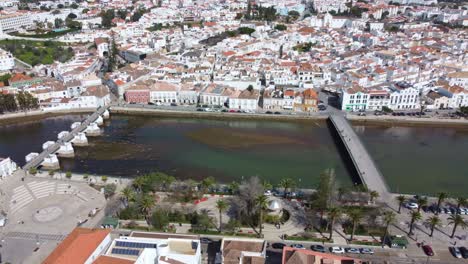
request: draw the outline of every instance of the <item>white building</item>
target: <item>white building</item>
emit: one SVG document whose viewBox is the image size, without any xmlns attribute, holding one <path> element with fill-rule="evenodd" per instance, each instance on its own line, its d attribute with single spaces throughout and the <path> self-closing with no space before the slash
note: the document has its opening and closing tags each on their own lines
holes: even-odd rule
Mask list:
<svg viewBox="0 0 468 264">
<path fill-rule="evenodd" d="M 118 262 L 119 259 L 131 260 L 134 264 L 152 264 L 156 263 L 167 264 L 175 263 L 196 264 L 202 264 L 201 245 L 200 240 L 193 236 L 186 236 L 180 235 L 173 239 L 170 234 L 145 233 L 137 232 L 133 232 L 131 236 L 118 238 L 113 241 L 105 254 L 99 257 Z"/>
<path fill-rule="evenodd" d="M 420 105 L 419 90 L 412 87 L 407 87 L 395 86 L 390 88 L 391 89 L 390 100 L 388 107 L 393 110 L 411 110 L 420 109 Z"/>
<path fill-rule="evenodd" d="M 367 109 L 367 106 L 369 95 L 366 90 L 359 87 L 357 87 L 353 88 L 343 89 L 342 93 L 340 97 L 341 103 L 341 110 L 348 111 L 356 111 L 363 110 Z"/>
<path fill-rule="evenodd" d="M 252 111 L 256 111 L 258 107 L 258 102 L 260 94 L 258 90 L 251 90 L 253 91 L 246 90 L 242 91 L 236 90 L 236 92 L 232 94 L 229 98 L 229 108 L 233 109 L 244 110 Z"/>
<path fill-rule="evenodd" d="M 100 57 L 102 58 L 108 56 L 109 52 L 109 44 L 107 39 L 105 38 L 97 38 L 96 37 L 95 42 L 99 56 Z"/>
<path fill-rule="evenodd" d="M 27 13 L 23 14 L 19 13 L 13 13 L 11 14 L 5 15 L 1 15 L 0 18 L 0 27 L 2 28 L 3 32 L 8 33 L 18 31 L 18 29 L 23 28 L 28 28 L 33 25 L 29 15 Z"/>
<path fill-rule="evenodd" d="M 7 177 L 12 175 L 15 170 L 16 172 L 17 166 L 15 162 L 14 162 L 9 158 L 1 158 L 0 156 L 0 177 L 3 178 Z"/>
<path fill-rule="evenodd" d="M 3 71 L 8 71 L 13 69 L 15 65 L 14 58 L 12 54 L 2 49 L 0 49 L 0 72 Z"/>
<path fill-rule="evenodd" d="M 150 92 L 150 102 L 152 102 L 158 104 L 166 104 L 177 103 L 178 99 L 177 94 L 178 88 L 176 85 L 166 82 L 157 82 L 152 85 Z"/>
<path fill-rule="evenodd" d="M 450 85 L 456 85 L 460 86 L 464 88 L 468 88 L 468 71 L 461 71 L 463 72 L 459 72 L 449 73 L 447 76 L 448 80 Z"/>
</svg>

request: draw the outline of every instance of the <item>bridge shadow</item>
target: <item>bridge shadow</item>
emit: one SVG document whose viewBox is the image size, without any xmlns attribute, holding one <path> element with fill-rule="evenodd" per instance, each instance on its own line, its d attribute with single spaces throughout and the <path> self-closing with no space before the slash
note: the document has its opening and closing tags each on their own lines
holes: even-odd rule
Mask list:
<svg viewBox="0 0 468 264">
<path fill-rule="evenodd" d="M 350 175 L 352 180 L 355 185 L 364 185 L 355 166 L 349 153 L 348 152 L 344 142 L 342 140 L 337 130 L 333 124 L 330 119 L 327 119 L 327 125 L 331 133 L 333 141 L 338 151 L 340 158 L 344 165 L 346 170 L 349 174 Z"/>
</svg>

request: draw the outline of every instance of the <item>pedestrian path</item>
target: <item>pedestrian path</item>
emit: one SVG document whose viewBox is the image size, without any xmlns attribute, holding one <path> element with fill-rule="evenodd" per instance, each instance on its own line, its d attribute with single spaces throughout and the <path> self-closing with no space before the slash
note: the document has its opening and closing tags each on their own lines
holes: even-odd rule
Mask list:
<svg viewBox="0 0 468 264">
<path fill-rule="evenodd" d="M 57 241 L 61 241 L 65 239 L 66 235 L 54 234 L 42 234 L 38 233 L 20 232 L 8 232 L 5 237 L 8 238 L 16 238 L 32 240 L 40 240 Z"/>
</svg>

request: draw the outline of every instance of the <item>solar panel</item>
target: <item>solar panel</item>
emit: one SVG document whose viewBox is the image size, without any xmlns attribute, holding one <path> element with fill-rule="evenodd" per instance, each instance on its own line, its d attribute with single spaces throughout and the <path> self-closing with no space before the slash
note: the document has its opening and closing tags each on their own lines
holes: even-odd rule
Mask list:
<svg viewBox="0 0 468 264">
<path fill-rule="evenodd" d="M 131 255 L 138 256 L 140 252 L 140 251 L 135 249 L 117 248 L 113 248 L 111 253 L 114 254 L 127 255 Z"/>
<path fill-rule="evenodd" d="M 132 242 L 124 241 L 116 241 L 116 246 L 119 247 L 136 248 L 157 248 L 157 244 L 147 243 Z"/>
</svg>

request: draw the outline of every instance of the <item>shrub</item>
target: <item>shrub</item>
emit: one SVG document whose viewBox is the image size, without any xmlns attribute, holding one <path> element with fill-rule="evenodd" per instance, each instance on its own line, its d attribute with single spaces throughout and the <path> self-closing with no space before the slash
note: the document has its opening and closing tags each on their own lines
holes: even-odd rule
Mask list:
<svg viewBox="0 0 468 264">
<path fill-rule="evenodd" d="M 89 177 L 89 175 L 88 174 L 84 174 L 83 177 L 84 179 L 88 179 Z"/>
<path fill-rule="evenodd" d="M 72 177 L 72 173 L 69 171 L 67 171 L 66 174 L 66 178 L 70 179 Z"/>
<path fill-rule="evenodd" d="M 104 182 L 106 182 L 108 179 L 108 177 L 106 176 L 101 176 L 101 180 Z"/>
<path fill-rule="evenodd" d="M 35 167 L 29 169 L 29 173 L 32 175 L 36 175 L 38 171 L 37 172 L 37 168 L 33 168 Z"/>
<path fill-rule="evenodd" d="M 48 172 L 49 176 L 54 176 L 55 172 L 54 170 L 51 170 Z"/>
</svg>

